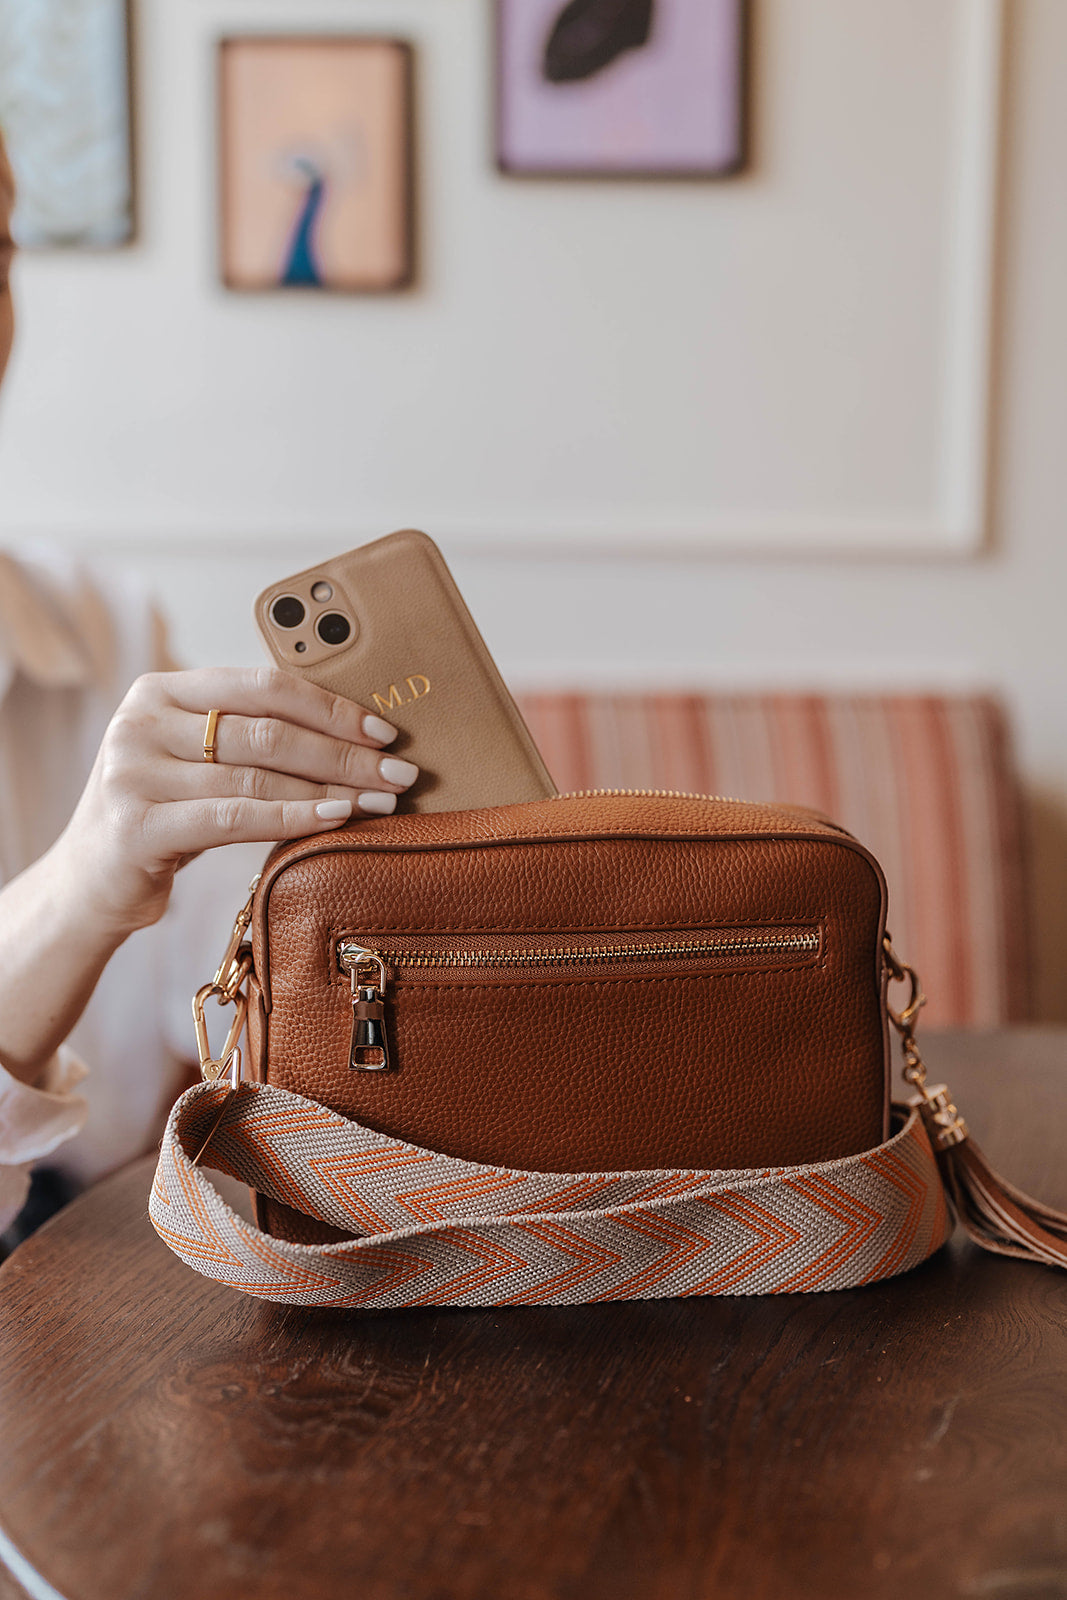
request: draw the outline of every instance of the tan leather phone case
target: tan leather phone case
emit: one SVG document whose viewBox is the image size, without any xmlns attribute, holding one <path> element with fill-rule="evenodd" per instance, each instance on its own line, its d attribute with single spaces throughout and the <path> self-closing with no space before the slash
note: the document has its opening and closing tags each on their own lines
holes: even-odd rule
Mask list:
<svg viewBox="0 0 1067 1600">
<path fill-rule="evenodd" d="M 254 618 L 273 659 L 281 666 L 354 701 L 398 727 L 401 733 L 389 751 L 409 757 L 421 767 L 419 780 L 399 801 L 400 810 L 442 812 L 539 799 L 555 794 L 556 788 L 435 543 L 422 532 L 404 529 L 269 586 L 255 601 Z"/>
</svg>

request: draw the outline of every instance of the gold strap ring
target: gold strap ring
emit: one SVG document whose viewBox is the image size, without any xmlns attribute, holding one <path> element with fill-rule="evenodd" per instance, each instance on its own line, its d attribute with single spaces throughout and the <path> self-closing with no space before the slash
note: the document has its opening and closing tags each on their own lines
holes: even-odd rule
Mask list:
<svg viewBox="0 0 1067 1600">
<path fill-rule="evenodd" d="M 212 709 L 207 713 L 203 744 L 203 758 L 206 763 L 216 763 L 216 735 L 218 722 L 222 712 L 217 709 Z"/>
</svg>

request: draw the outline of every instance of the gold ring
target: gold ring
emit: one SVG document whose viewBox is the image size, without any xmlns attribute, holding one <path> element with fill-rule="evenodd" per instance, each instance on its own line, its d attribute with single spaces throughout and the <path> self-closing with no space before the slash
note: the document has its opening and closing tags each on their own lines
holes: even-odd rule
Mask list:
<svg viewBox="0 0 1067 1600">
<path fill-rule="evenodd" d="M 216 735 L 218 722 L 222 712 L 217 709 L 212 709 L 207 713 L 203 744 L 203 758 L 206 763 L 216 763 Z"/>
</svg>

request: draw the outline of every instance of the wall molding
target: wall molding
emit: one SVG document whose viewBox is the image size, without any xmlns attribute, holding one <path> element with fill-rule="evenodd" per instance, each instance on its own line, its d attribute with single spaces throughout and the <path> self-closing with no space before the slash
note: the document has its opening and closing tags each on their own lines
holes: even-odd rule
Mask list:
<svg viewBox="0 0 1067 1600">
<path fill-rule="evenodd" d="M 961 52 L 961 116 L 957 131 L 957 169 L 960 175 L 954 223 L 947 345 L 944 455 L 941 514 L 937 526 L 946 545 L 974 552 L 986 543 L 988 532 L 989 453 L 992 442 L 992 397 L 998 213 L 1006 0 L 963 0 L 964 36 Z"/>
<path fill-rule="evenodd" d="M 983 524 L 960 525 L 954 536 L 947 525 L 924 518 L 897 520 L 890 518 L 774 519 L 658 520 L 655 532 L 648 532 L 647 521 L 569 519 L 561 515 L 531 523 L 503 517 L 499 520 L 414 517 L 398 511 L 386 512 L 379 519 L 337 522 L 319 517 L 303 529 L 229 521 L 215 531 L 183 521 L 169 524 L 152 513 L 125 526 L 116 518 L 107 526 L 22 522 L 1 534 L 4 546 L 30 555 L 34 548 L 51 549 L 77 559 L 134 562 L 139 558 L 183 566 L 195 560 L 236 561 L 257 550 L 297 566 L 370 541 L 399 528 L 416 526 L 431 534 L 448 556 L 512 561 L 621 558 L 686 562 L 696 560 L 831 562 L 957 564 L 983 553 Z"/>
</svg>

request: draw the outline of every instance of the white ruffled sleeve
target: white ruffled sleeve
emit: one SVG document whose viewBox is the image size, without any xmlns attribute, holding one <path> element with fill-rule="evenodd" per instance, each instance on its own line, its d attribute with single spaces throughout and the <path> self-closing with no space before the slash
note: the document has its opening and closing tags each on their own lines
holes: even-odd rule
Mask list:
<svg viewBox="0 0 1067 1600">
<path fill-rule="evenodd" d="M 87 1100 L 73 1092 L 87 1074 L 87 1068 L 67 1046 L 61 1046 L 32 1087 L 17 1080 L 0 1063 L 0 1232 L 19 1214 L 28 1192 L 30 1168 L 80 1132 L 87 1115 Z"/>
</svg>

